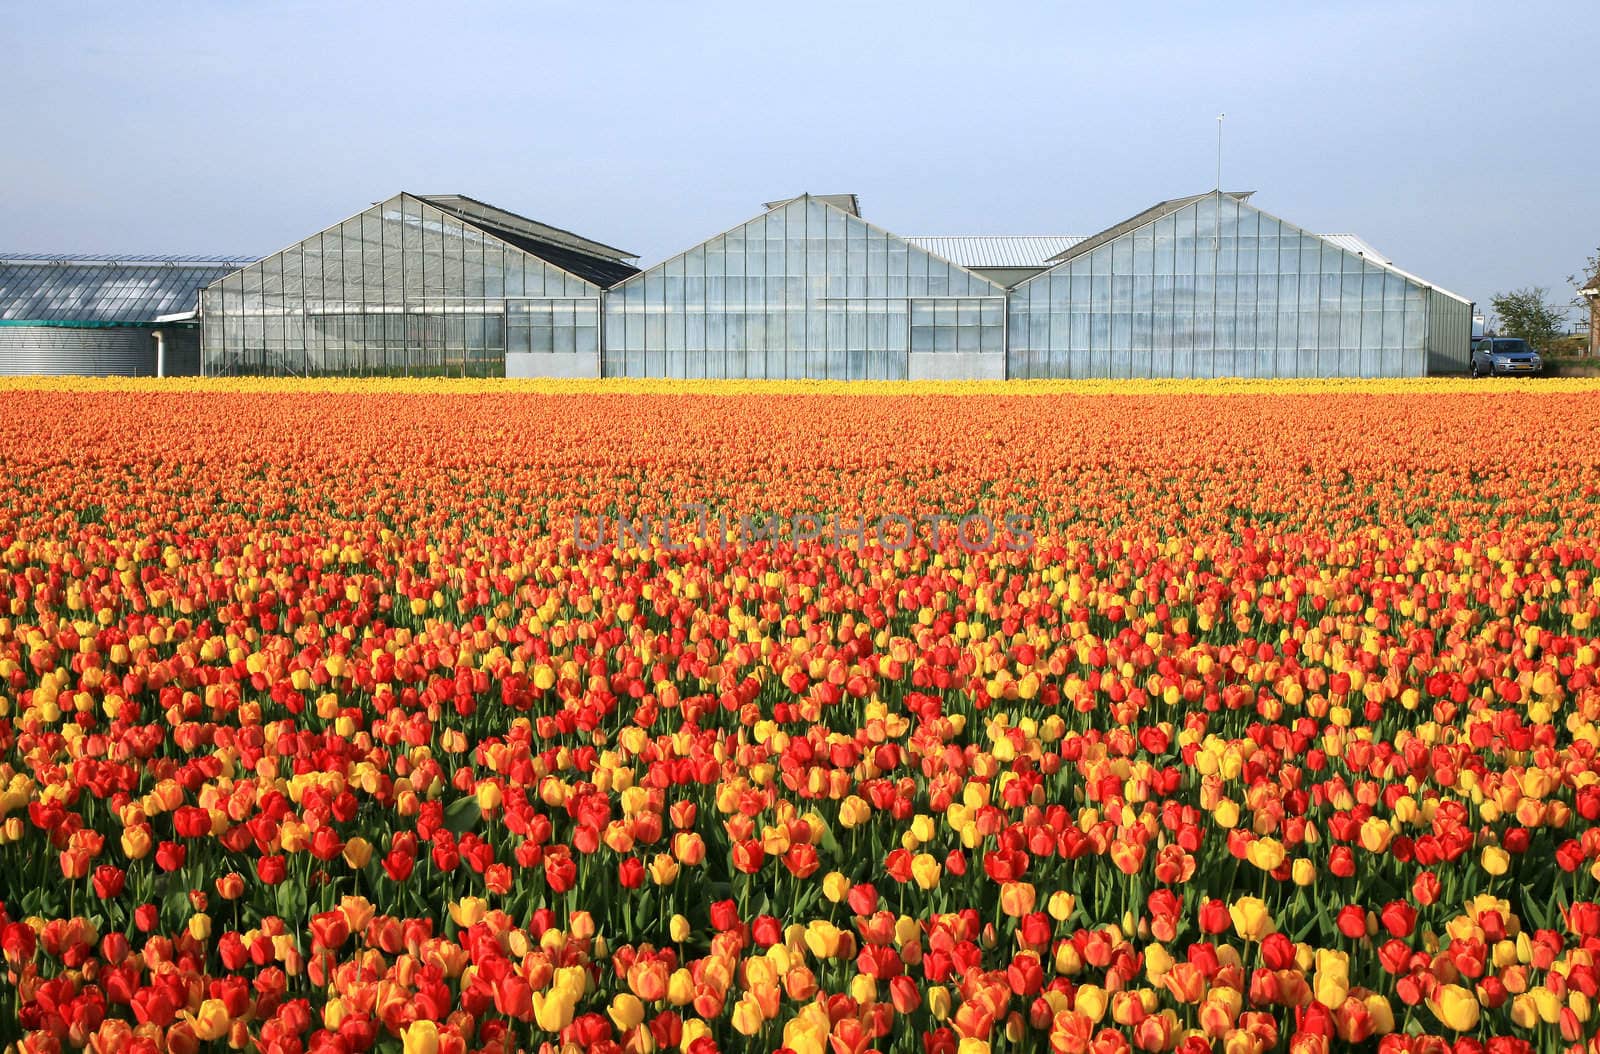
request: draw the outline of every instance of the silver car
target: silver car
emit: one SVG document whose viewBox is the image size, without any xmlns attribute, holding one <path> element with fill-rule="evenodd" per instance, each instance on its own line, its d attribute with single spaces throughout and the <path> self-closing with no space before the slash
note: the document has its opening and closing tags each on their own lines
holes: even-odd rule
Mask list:
<svg viewBox="0 0 1600 1054">
<path fill-rule="evenodd" d="M 1521 375 L 1537 375 L 1543 371 L 1543 361 L 1533 347 L 1521 338 L 1496 338 L 1477 339 L 1472 344 L 1470 371 L 1472 377 Z"/>
</svg>

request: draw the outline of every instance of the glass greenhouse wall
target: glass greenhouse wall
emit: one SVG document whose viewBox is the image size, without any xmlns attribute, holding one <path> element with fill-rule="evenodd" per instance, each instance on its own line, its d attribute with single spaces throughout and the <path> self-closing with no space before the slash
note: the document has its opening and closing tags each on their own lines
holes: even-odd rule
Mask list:
<svg viewBox="0 0 1600 1054">
<path fill-rule="evenodd" d="M 1430 366 L 1429 297 L 1457 305 L 1457 300 L 1251 207 L 1231 194 L 1209 193 L 1111 237 L 1086 241 L 1050 270 L 1013 288 L 1009 306 L 1008 376 L 1016 378 L 1424 376 Z"/>
<path fill-rule="evenodd" d="M 1000 286 L 914 246 L 829 203 L 805 194 L 612 287 L 605 297 L 605 376 L 717 378 L 904 379 L 911 355 L 989 355 L 998 363 L 1004 355 L 1005 293 Z"/>
<path fill-rule="evenodd" d="M 416 196 L 401 194 L 209 285 L 201 295 L 203 359 L 207 374 L 505 376 L 507 352 L 588 354 L 598 366 L 601 287 Z"/>
</svg>

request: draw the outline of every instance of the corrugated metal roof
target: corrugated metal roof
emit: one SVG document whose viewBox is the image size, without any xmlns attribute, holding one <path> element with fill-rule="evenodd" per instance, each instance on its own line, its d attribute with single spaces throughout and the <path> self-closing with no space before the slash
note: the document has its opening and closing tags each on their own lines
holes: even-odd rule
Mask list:
<svg viewBox="0 0 1600 1054">
<path fill-rule="evenodd" d="M 964 267 L 1046 267 L 1045 261 L 1084 240 L 1088 236 L 1068 235 L 1037 235 L 979 236 L 909 236 L 905 240 L 925 250 Z"/>
<path fill-rule="evenodd" d="M 1341 234 L 1321 234 L 1321 238 L 1346 251 L 1353 252 L 1381 264 L 1392 265 L 1392 260 L 1358 235 L 1347 233 Z"/>
<path fill-rule="evenodd" d="M 0 254 L 0 321 L 147 323 L 161 315 L 194 308 L 198 290 L 250 261 L 200 262 L 59 257 L 29 258 L 21 254 Z"/>
</svg>

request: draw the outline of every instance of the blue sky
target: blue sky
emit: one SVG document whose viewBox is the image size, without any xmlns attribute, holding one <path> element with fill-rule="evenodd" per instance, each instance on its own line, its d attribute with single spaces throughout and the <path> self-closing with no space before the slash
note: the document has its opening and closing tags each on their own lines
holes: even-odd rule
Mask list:
<svg viewBox="0 0 1600 1054">
<path fill-rule="evenodd" d="M 191 3 L 14 5 L 0 34 L 11 90 L 0 124 L 8 150 L 0 250 L 266 254 L 397 191 L 464 193 L 659 259 L 754 215 L 763 201 L 803 191 L 859 193 L 866 218 L 901 234 L 1091 233 L 1163 199 L 1209 189 L 1215 181 L 1216 113 L 1227 112 L 1223 183 L 1259 192 L 1255 204 L 1311 231 L 1359 233 L 1405 268 L 1485 304 L 1493 292 L 1536 283 L 1566 301 L 1565 279 L 1600 243 L 1600 92 L 1593 75 L 1600 23 L 1588 5 L 1387 2 L 1318 4 L 814 3 L 464 4 Z"/>
</svg>

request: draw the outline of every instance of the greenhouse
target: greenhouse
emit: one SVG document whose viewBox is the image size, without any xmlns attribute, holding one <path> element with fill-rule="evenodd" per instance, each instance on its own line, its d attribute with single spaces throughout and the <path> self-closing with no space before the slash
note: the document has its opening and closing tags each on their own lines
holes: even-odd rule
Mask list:
<svg viewBox="0 0 1600 1054">
<path fill-rule="evenodd" d="M 1334 237 L 1310 234 L 1248 204 L 1249 193 L 1214 192 L 1161 203 L 1049 259 L 1050 269 L 1013 287 L 1009 298 L 1007 375 L 1012 378 L 1397 377 L 1466 370 L 1472 303 L 1402 271 L 1375 254 L 1354 251 Z"/>
<path fill-rule="evenodd" d="M 199 330 L 192 318 L 197 290 L 247 262 L 236 258 L 157 255 L 76 256 L 37 254 L 0 254 L 0 374 L 132 375 L 139 376 L 196 374 L 199 370 Z"/>
<path fill-rule="evenodd" d="M 928 376 L 1004 376 L 1004 288 L 860 219 L 852 195 L 805 195 L 770 204 L 765 213 L 619 283 L 605 295 L 604 376 L 826 379 L 900 379 Z"/>
<path fill-rule="evenodd" d="M 509 375 L 594 376 L 598 371 L 601 292 L 607 286 L 635 274 L 634 255 L 460 195 L 421 196 L 402 193 L 208 285 L 201 295 L 204 370 L 209 374 L 505 376 Z"/>
<path fill-rule="evenodd" d="M 762 214 L 641 271 L 633 254 L 460 195 L 397 195 L 290 247 L 210 283 L 200 297 L 204 373 L 370 375 L 831 379 L 954 379 L 1416 376 L 1466 371 L 1472 302 L 1407 273 L 1355 234 L 1311 234 L 1253 206 L 1250 192 L 1212 192 L 1162 202 L 1092 236 L 1062 235 L 901 237 L 864 221 L 856 194 L 804 194 L 767 203 Z"/>
</svg>

